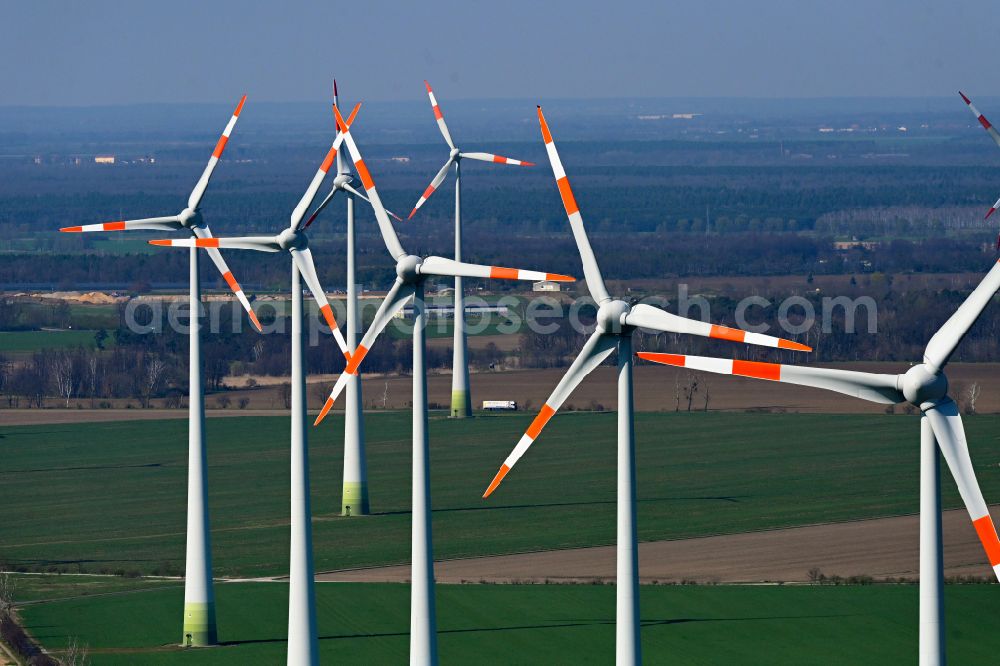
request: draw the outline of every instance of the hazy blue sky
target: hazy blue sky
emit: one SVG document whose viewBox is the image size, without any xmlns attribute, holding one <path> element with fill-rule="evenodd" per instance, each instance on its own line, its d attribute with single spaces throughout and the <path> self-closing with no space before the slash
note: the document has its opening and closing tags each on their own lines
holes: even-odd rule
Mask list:
<svg viewBox="0 0 1000 666">
<path fill-rule="evenodd" d="M 451 2 L 256 2 L 252 0 L 87 1 L 5 1 L 0 17 L 0 105 L 82 105 L 151 102 L 228 102 L 244 90 L 259 101 L 325 100 L 332 75 L 342 80 L 353 99 L 415 99 L 423 93 L 421 79 L 428 78 L 443 98 L 526 98 L 640 96 L 757 96 L 768 97 L 952 95 L 960 87 L 980 96 L 1000 94 L 997 60 L 1000 7 L 985 0 L 867 0 L 614 2 L 477 1 Z"/>
</svg>

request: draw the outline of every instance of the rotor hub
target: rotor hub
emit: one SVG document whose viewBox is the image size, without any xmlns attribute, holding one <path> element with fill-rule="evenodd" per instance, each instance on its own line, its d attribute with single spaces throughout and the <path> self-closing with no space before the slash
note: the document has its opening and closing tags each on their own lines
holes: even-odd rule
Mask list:
<svg viewBox="0 0 1000 666">
<path fill-rule="evenodd" d="M 420 279 L 419 268 L 422 263 L 422 259 L 414 255 L 406 255 L 398 260 L 396 267 L 397 276 L 407 284 L 414 284 Z"/>
<path fill-rule="evenodd" d="M 939 400 L 947 395 L 948 383 L 946 376 L 940 371 L 934 372 L 924 363 L 910 368 L 901 378 L 901 389 L 907 401 L 918 406 L 925 403 Z"/>
<path fill-rule="evenodd" d="M 450 159 L 454 160 L 458 160 L 461 157 L 459 149 L 455 148 L 453 148 L 450 152 Z"/>
<path fill-rule="evenodd" d="M 597 314 L 597 328 L 603 332 L 612 333 L 618 333 L 622 332 L 624 326 L 623 321 L 625 316 L 631 311 L 631 307 L 626 301 L 620 300 L 611 300 L 600 305 Z"/>
<path fill-rule="evenodd" d="M 194 227 L 201 226 L 202 218 L 200 211 L 186 207 L 178 216 L 179 221 L 182 226 L 189 229 Z"/>
<path fill-rule="evenodd" d="M 338 188 L 351 183 L 353 179 L 349 174 L 338 174 L 333 181 L 333 187 Z"/>
<path fill-rule="evenodd" d="M 286 229 L 278 235 L 277 240 L 282 249 L 287 250 L 302 250 L 308 248 L 308 241 L 306 235 L 296 230 L 290 229 Z"/>
</svg>

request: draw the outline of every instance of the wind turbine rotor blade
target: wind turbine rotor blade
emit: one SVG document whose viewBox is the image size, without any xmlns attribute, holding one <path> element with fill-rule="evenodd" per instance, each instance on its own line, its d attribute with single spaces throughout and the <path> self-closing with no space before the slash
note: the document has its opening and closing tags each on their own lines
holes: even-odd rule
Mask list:
<svg viewBox="0 0 1000 666">
<path fill-rule="evenodd" d="M 429 83 L 425 79 L 425 84 L 431 105 L 441 133 L 449 147 L 454 151 L 455 147 L 452 139 L 444 119 L 443 114 Z"/>
<path fill-rule="evenodd" d="M 348 184 L 344 184 L 340 186 L 348 192 L 368 203 L 371 204 L 370 200 L 367 196 Z M 386 213 L 397 221 L 402 222 L 403 218 L 386 208 Z"/>
<path fill-rule="evenodd" d="M 182 224 L 177 216 L 168 216 L 124 221 L 117 221 L 77 226 L 64 227 L 60 229 L 61 232 L 72 233 L 148 230 L 163 231 L 173 231 L 183 228 Z"/>
<path fill-rule="evenodd" d="M 254 237 L 198 238 L 176 239 L 160 239 L 147 241 L 151 245 L 173 247 L 187 247 L 233 249 L 251 250 L 267 252 L 279 252 L 283 249 L 274 236 L 260 236 Z"/>
<path fill-rule="evenodd" d="M 347 161 L 343 153 L 343 146 L 341 146 L 337 153 L 336 162 L 337 173 L 340 175 L 349 175 L 349 169 L 347 166 Z M 333 80 L 333 107 L 339 107 L 339 97 L 336 79 Z M 347 122 L 350 124 L 354 121 L 351 119 Z"/>
<path fill-rule="evenodd" d="M 625 315 L 623 323 L 632 326 L 656 330 L 662 332 L 686 334 L 783 349 L 810 352 L 812 348 L 799 343 L 775 337 L 712 324 L 679 316 L 646 304 L 637 304 Z"/>
<path fill-rule="evenodd" d="M 230 120 L 219 139 L 202 175 L 189 196 L 188 208 L 197 209 L 208 185 L 213 172 L 224 151 L 231 133 L 237 122 L 246 99 L 245 94 L 238 104 Z"/>
<path fill-rule="evenodd" d="M 521 269 L 489 266 L 460 262 L 437 256 L 430 256 L 425 258 L 419 267 L 418 272 L 422 275 L 430 275 L 452 277 L 465 277 L 532 281 L 547 280 L 561 282 L 572 282 L 576 279 L 570 276 Z"/>
<path fill-rule="evenodd" d="M 308 208 L 312 203 L 322 183 L 333 164 L 344 138 L 341 132 L 336 137 L 331 147 L 299 202 L 293 210 L 290 220 L 289 229 L 297 230 Z M 351 116 L 352 120 L 361 104 L 357 103 Z"/>
<path fill-rule="evenodd" d="M 822 368 L 789 365 L 666 353 L 638 352 L 637 357 L 651 362 L 702 371 L 806 386 L 828 390 L 880 404 L 898 404 L 906 401 L 901 391 L 896 388 L 898 377 L 894 375 L 869 373 Z"/>
<path fill-rule="evenodd" d="M 924 362 L 938 370 L 944 367 L 954 351 L 1000 287 L 1000 263 L 998 261 L 969 296 L 929 341 L 924 353 Z"/>
<path fill-rule="evenodd" d="M 483 498 L 489 497 L 496 489 L 504 478 L 537 438 L 547 423 L 584 378 L 604 361 L 617 348 L 617 337 L 595 331 L 588 340 L 576 358 L 514 448 L 505 460 L 484 493 Z"/>
<path fill-rule="evenodd" d="M 346 143 L 353 163 L 374 211 L 385 244 L 391 256 L 396 260 L 407 254 L 400 243 L 379 196 L 370 173 L 349 130 L 349 125 L 344 122 L 338 108 L 334 109 L 341 134 L 338 138 L 342 137 Z"/>
<path fill-rule="evenodd" d="M 925 410 L 924 414 L 929 418 L 936 440 L 957 487 L 996 576 L 1000 581 L 1000 541 L 976 477 L 969 453 L 964 428 L 955 402 L 946 397 Z"/>
<path fill-rule="evenodd" d="M 960 95 L 967 105 L 970 110 L 997 145 L 1000 146 L 1000 133 L 975 106 L 967 96 L 963 92 L 959 91 Z"/>
<path fill-rule="evenodd" d="M 317 275 L 311 250 L 307 247 L 299 250 L 294 249 L 289 252 L 299 272 L 309 289 L 334 337 L 346 358 L 350 358 L 349 348 L 343 335 L 338 326 L 327 298 Z"/>
<path fill-rule="evenodd" d="M 406 219 L 410 219 L 415 215 L 417 211 L 430 197 L 443 182 L 448 174 L 448 170 L 455 161 L 450 156 L 444 165 L 435 176 L 418 200 L 416 204 Z"/>
<path fill-rule="evenodd" d="M 304 229 L 309 227 L 320 213 L 323 211 L 333 198 L 337 191 L 337 188 L 333 188 L 320 205 L 310 216 L 305 223 L 300 225 L 300 229 Z"/>
<path fill-rule="evenodd" d="M 593 251 L 586 233 L 580 212 L 542 110 L 540 105 L 537 110 L 542 135 L 548 156 L 559 191 L 582 261 L 585 279 L 592 297 L 599 303 L 610 299 Z"/>
<path fill-rule="evenodd" d="M 350 356 L 345 370 L 339 378 L 315 421 L 314 426 L 322 422 L 343 390 L 349 378 L 357 374 L 361 363 L 379 335 L 414 293 L 414 286 L 406 284 L 398 278 L 381 304 L 369 328 L 365 333 L 357 348 Z"/>
<path fill-rule="evenodd" d="M 460 153 L 460 157 L 480 161 L 511 165 L 524 166 L 536 166 L 531 162 L 513 159 L 494 154 L 479 152 L 473 152 L 471 153 Z"/>
<path fill-rule="evenodd" d="M 206 252 L 213 262 L 230 288 L 234 293 L 246 312 L 249 318 L 258 331 L 261 332 L 262 328 L 251 305 L 242 288 L 235 278 L 221 254 L 217 248 L 206 248 Z M 191 232 L 198 238 L 212 238 L 211 231 L 206 227 L 194 227 Z"/>
</svg>

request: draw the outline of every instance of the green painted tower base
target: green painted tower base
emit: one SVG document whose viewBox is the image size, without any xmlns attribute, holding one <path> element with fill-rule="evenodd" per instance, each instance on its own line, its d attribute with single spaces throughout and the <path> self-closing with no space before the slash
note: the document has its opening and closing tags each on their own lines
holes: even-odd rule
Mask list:
<svg viewBox="0 0 1000 666">
<path fill-rule="evenodd" d="M 468 391 L 452 391 L 450 415 L 453 418 L 463 418 L 472 416 L 470 397 Z"/>
<path fill-rule="evenodd" d="M 184 609 L 184 615 L 182 645 L 186 647 L 199 646 L 209 646 L 217 644 L 217 633 L 214 603 L 186 603 Z"/>
<path fill-rule="evenodd" d="M 347 516 L 368 515 L 370 511 L 367 485 L 360 482 L 346 482 L 343 484 L 342 505 L 342 515 Z"/>
</svg>

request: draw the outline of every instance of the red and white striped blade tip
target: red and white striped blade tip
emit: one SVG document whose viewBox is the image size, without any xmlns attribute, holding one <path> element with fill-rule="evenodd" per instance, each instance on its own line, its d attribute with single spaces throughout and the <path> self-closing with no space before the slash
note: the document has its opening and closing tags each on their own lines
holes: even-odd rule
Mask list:
<svg viewBox="0 0 1000 666">
<path fill-rule="evenodd" d="M 428 93 L 432 92 L 432 90 L 431 86 L 427 80 L 424 80 L 425 85 L 428 92 Z"/>
<path fill-rule="evenodd" d="M 959 91 L 959 93 L 962 98 L 967 105 L 971 105 L 971 102 L 969 98 L 961 91 Z"/>
<path fill-rule="evenodd" d="M 510 470 L 510 468 L 505 464 L 503 464 L 489 485 L 489 486 L 483 495 L 483 499 L 488 498 L 496 489 Z"/>
<path fill-rule="evenodd" d="M 984 218 L 985 219 L 989 219 L 989 218 L 997 209 L 993 207 L 991 207 L 988 211 Z"/>
<path fill-rule="evenodd" d="M 172 240 L 168 239 L 158 239 L 156 240 L 149 240 L 147 244 L 158 246 L 172 246 Z"/>
</svg>

